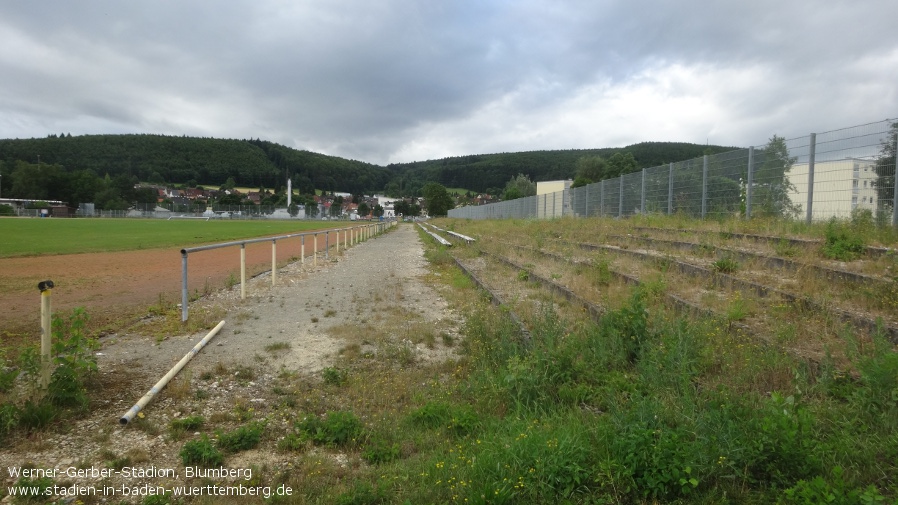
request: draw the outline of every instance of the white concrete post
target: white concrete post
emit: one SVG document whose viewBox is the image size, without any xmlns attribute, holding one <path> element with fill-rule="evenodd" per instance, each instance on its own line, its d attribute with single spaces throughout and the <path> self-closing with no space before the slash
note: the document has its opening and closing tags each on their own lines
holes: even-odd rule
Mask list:
<svg viewBox="0 0 898 505">
<path fill-rule="evenodd" d="M 50 382 L 52 360 L 51 362 L 52 340 L 52 320 L 51 316 L 52 310 L 51 299 L 52 289 L 55 285 L 51 280 L 39 282 L 38 287 L 41 294 L 41 373 L 40 387 L 43 393 L 46 393 Z"/>
<path fill-rule="evenodd" d="M 240 264 L 241 286 L 241 299 L 246 299 L 246 247 L 245 243 L 240 245 Z"/>
<path fill-rule="evenodd" d="M 271 277 L 272 287 L 276 286 L 277 267 L 276 244 L 276 240 L 272 239 L 272 273 Z"/>
</svg>

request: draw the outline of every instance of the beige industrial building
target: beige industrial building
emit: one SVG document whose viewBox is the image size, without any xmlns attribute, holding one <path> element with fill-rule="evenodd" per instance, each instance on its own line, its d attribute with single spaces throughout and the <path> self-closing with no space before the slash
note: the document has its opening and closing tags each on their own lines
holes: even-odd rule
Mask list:
<svg viewBox="0 0 898 505">
<path fill-rule="evenodd" d="M 558 180 L 556 181 L 536 182 L 537 210 L 537 217 L 541 219 L 561 217 L 570 214 L 570 190 L 574 180 Z"/>
<path fill-rule="evenodd" d="M 877 195 L 875 185 L 876 180 L 875 161 L 849 158 L 847 159 L 819 162 L 814 163 L 814 182 L 812 219 L 816 221 L 826 220 L 834 216 L 838 218 L 849 218 L 854 209 L 868 209 L 875 214 L 877 210 Z M 795 190 L 790 194 L 793 204 L 800 204 L 804 213 L 807 209 L 808 185 L 808 164 L 794 164 L 788 173 L 788 177 Z"/>
</svg>

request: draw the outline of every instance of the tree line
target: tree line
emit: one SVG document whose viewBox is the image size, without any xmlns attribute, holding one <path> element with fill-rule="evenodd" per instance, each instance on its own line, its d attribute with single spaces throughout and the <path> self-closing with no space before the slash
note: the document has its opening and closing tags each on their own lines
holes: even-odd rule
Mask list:
<svg viewBox="0 0 898 505">
<path fill-rule="evenodd" d="M 423 196 L 425 187 L 430 183 L 500 196 L 509 180 L 521 174 L 534 181 L 573 178 L 580 158 L 598 155 L 610 159 L 620 153 L 627 153 L 639 168 L 699 156 L 705 152 L 722 152 L 733 148 L 679 143 L 649 142 L 621 148 L 543 151 L 473 155 L 383 166 L 295 149 L 260 139 L 222 139 L 141 134 L 73 136 L 69 134 L 54 134 L 38 139 L 0 139 L 0 195 L 9 198 L 60 200 L 74 205 L 92 201 L 102 209 L 127 208 L 128 204 L 155 201 L 153 191 L 133 189 L 138 182 L 173 186 L 219 188 L 226 185 L 257 188 L 283 195 L 287 178 L 291 179 L 293 188 L 303 195 L 313 195 L 316 190 L 368 194 L 382 192 L 391 197 Z"/>
</svg>

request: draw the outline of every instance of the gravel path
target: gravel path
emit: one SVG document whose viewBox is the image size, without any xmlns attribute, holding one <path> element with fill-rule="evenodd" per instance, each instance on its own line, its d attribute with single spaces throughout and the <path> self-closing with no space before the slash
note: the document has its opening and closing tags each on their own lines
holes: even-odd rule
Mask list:
<svg viewBox="0 0 898 505">
<path fill-rule="evenodd" d="M 397 229 L 339 252 L 331 250 L 329 260 L 320 251 L 316 267 L 311 257 L 278 270 L 276 286 L 272 288 L 270 272 L 249 281 L 246 300 L 240 300 L 239 285 L 191 305 L 190 310 L 195 313 L 205 307 L 224 306 L 228 311 L 223 329 L 189 366 L 199 369 L 221 362 L 240 362 L 251 366 L 260 355 L 266 355 L 265 346 L 287 342 L 291 351 L 271 358 L 269 365 L 303 373 L 313 373 L 328 365 L 330 359 L 344 343 L 327 335 L 334 326 L 356 323 L 361 327 L 380 312 L 398 303 L 420 314 L 427 322 L 438 322 L 456 315 L 447 313 L 447 303 L 423 279 L 427 266 L 417 232 L 411 225 L 400 225 Z M 100 366 L 140 362 L 142 371 L 151 372 L 146 390 L 200 340 L 206 333 L 191 335 L 173 336 L 159 343 L 155 338 L 129 335 L 112 336 L 102 352 Z"/>
</svg>

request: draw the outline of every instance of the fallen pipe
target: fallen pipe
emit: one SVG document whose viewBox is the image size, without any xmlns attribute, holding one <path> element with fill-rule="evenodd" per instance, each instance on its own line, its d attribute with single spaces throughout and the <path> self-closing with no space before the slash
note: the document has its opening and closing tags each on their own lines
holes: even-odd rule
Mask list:
<svg viewBox="0 0 898 505">
<path fill-rule="evenodd" d="M 226 321 L 223 320 L 214 328 L 199 342 L 163 377 L 132 407 L 118 420 L 121 425 L 127 425 L 140 410 L 150 402 L 167 384 L 218 332 L 224 325 Z"/>
</svg>

